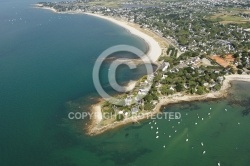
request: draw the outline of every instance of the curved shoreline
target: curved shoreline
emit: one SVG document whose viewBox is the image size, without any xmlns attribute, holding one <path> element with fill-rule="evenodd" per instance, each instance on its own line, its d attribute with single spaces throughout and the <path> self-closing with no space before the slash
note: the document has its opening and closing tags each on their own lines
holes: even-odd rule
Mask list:
<svg viewBox="0 0 250 166">
<path fill-rule="evenodd" d="M 87 134 L 91 136 L 99 135 L 100 134 L 112 129 L 145 119 L 147 119 L 147 117 L 151 117 L 161 112 L 161 108 L 169 104 L 184 102 L 197 101 L 201 101 L 205 100 L 222 98 L 227 96 L 228 90 L 231 86 L 231 81 L 245 81 L 250 82 L 250 75 L 238 75 L 230 75 L 226 76 L 222 86 L 220 90 L 216 92 L 213 92 L 202 95 L 188 95 L 180 93 L 172 95 L 173 96 L 160 97 L 160 99 L 153 110 L 149 112 L 143 114 L 143 116 L 139 116 L 127 118 L 122 121 L 117 121 L 107 124 L 103 125 L 101 124 L 103 116 L 101 110 L 101 103 L 102 101 L 96 104 L 91 106 L 91 111 L 92 115 L 90 120 L 90 124 L 87 128 Z M 148 35 L 140 30 L 140 28 L 136 28 L 132 26 L 130 26 L 128 22 L 122 21 L 117 20 L 113 18 L 97 14 L 81 12 L 58 12 L 53 8 L 47 8 L 38 6 L 40 8 L 49 9 L 56 13 L 77 14 L 85 14 L 97 17 L 109 21 L 118 25 L 128 30 L 132 34 L 144 40 L 148 45 L 148 50 L 146 54 L 150 58 L 151 62 L 156 62 L 162 53 L 162 49 L 159 44 L 152 36 Z"/>
<path fill-rule="evenodd" d="M 154 33 L 150 35 L 149 35 L 144 32 L 143 33 L 141 28 L 136 26 L 132 26 L 128 25 L 131 23 L 125 21 L 115 20 L 117 19 L 111 17 L 105 16 L 98 14 L 89 13 L 77 11 L 72 12 L 58 12 L 56 9 L 48 7 L 44 7 L 38 4 L 37 3 L 34 7 L 43 9 L 50 10 L 56 13 L 67 14 L 84 14 L 102 19 L 106 20 L 115 24 L 125 29 L 130 33 L 143 40 L 147 46 L 148 47 L 146 52 L 142 58 L 143 62 L 148 63 L 153 63 L 157 64 L 157 62 L 159 58 L 162 54 L 162 48 L 158 42 L 159 41 L 162 43 L 167 43 L 162 38 L 158 39 L 158 41 L 154 39 L 156 35 Z M 90 135 L 96 135 L 104 132 L 105 131 L 115 127 L 129 123 L 130 120 L 125 120 L 121 122 L 114 126 L 109 127 L 109 125 L 100 130 L 100 132 L 96 132 L 98 125 L 102 120 L 101 104 L 100 104 L 102 101 L 97 104 L 91 106 L 90 109 L 91 107 L 90 113 L 94 114 L 93 115 L 90 120 L 90 124 L 87 128 L 87 134 Z M 126 87 L 128 90 L 132 88 L 132 90 L 136 82 L 130 82 Z M 95 134 L 90 134 L 93 133 Z"/>
<path fill-rule="evenodd" d="M 148 46 L 148 49 L 146 54 L 151 61 L 151 62 L 155 62 L 158 60 L 162 53 L 162 49 L 158 42 L 152 37 L 142 32 L 136 28 L 131 26 L 126 22 L 124 21 L 120 21 L 110 17 L 97 14 L 89 13 L 84 13 L 84 14 L 97 17 L 111 22 L 126 29 L 127 30 L 132 34 L 144 40 Z"/>
<path fill-rule="evenodd" d="M 216 92 L 213 92 L 202 95 L 187 95 L 179 93 L 180 94 L 175 94 L 171 96 L 163 97 L 159 100 L 158 104 L 155 107 L 151 112 L 145 113 L 140 116 L 136 117 L 132 117 L 125 119 L 122 121 L 117 121 L 113 123 L 107 124 L 109 125 L 100 126 L 100 121 L 101 123 L 100 116 L 99 119 L 94 118 L 98 116 L 95 115 L 102 115 L 101 109 L 91 109 L 91 110 L 95 116 L 93 116 L 90 122 L 91 123 L 87 128 L 87 135 L 93 136 L 101 134 L 112 129 L 120 127 L 131 123 L 141 121 L 139 120 L 150 119 L 147 117 L 151 117 L 161 112 L 161 108 L 170 104 L 185 102 L 196 101 L 203 101 L 211 99 L 217 99 L 222 98 L 227 96 L 228 92 L 228 90 L 231 86 L 231 81 L 243 81 L 250 82 L 250 75 L 238 75 L 234 74 L 236 75 L 231 75 L 225 76 L 225 79 L 222 86 L 220 90 Z M 100 103 L 93 105 L 92 108 L 97 108 L 101 106 L 101 101 Z"/>
<path fill-rule="evenodd" d="M 61 14 L 83 14 L 95 17 L 106 20 L 115 24 L 125 29 L 130 33 L 143 40 L 146 44 L 148 48 L 145 54 L 147 57 L 144 58 L 143 61 L 149 63 L 156 63 L 161 55 L 162 55 L 162 48 L 158 42 L 158 41 L 153 38 L 152 36 L 147 34 L 143 32 L 141 28 L 139 28 L 129 25 L 129 23 L 125 21 L 121 21 L 111 17 L 98 14 L 91 13 L 78 11 L 60 12 L 53 8 L 41 6 L 40 4 L 35 4 L 35 8 L 39 8 L 53 11 L 53 12 Z M 162 39 L 161 39 L 163 43 L 165 43 L 167 42 Z"/>
</svg>

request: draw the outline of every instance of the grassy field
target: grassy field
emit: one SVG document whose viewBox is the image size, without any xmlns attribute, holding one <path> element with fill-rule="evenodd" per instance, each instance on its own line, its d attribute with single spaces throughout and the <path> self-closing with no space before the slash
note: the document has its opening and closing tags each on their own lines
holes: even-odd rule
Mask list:
<svg viewBox="0 0 250 166">
<path fill-rule="evenodd" d="M 240 13 L 250 14 L 250 11 L 246 10 L 238 9 L 228 9 L 221 11 L 213 15 L 208 17 L 208 19 L 215 21 L 218 21 L 223 24 L 235 23 L 240 24 L 250 22 L 250 19 L 246 19 L 242 17 L 239 16 Z"/>
<path fill-rule="evenodd" d="M 112 8 L 119 7 L 121 3 L 125 1 L 126 0 L 92 0 L 94 1 L 90 1 L 89 4 L 93 6 L 101 6 L 110 7 Z"/>
<path fill-rule="evenodd" d="M 87 3 L 91 4 L 89 5 L 98 6 L 103 6 L 113 8 L 120 7 L 121 5 L 121 3 L 126 2 L 128 2 L 128 0 L 93 0 Z M 146 2 L 142 5 L 146 5 L 159 4 L 162 2 L 178 1 L 176 0 L 152 0 L 152 2 L 148 2 L 147 4 Z M 138 0 L 134 0 L 135 3 Z"/>
</svg>

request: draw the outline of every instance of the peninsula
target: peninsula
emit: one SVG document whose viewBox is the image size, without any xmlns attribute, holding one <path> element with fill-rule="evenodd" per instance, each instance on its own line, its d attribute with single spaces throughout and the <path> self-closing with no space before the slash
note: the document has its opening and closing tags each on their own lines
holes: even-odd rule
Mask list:
<svg viewBox="0 0 250 166">
<path fill-rule="evenodd" d="M 107 20 L 119 25 L 125 28 L 133 34 L 145 40 L 149 47 L 147 55 L 153 62 L 157 62 L 158 66 L 157 70 L 153 73 L 143 77 L 135 83 L 135 87 L 131 92 L 117 96 L 124 100 L 124 104 L 119 106 L 111 104 L 107 101 L 103 101 L 93 106 L 91 110 L 93 114 L 87 129 L 87 134 L 92 135 L 96 135 L 125 124 L 138 121 L 154 115 L 160 112 L 162 106 L 172 103 L 187 101 L 202 100 L 225 97 L 231 81 L 235 80 L 250 81 L 250 60 L 250 53 L 248 49 L 250 48 L 250 34 L 248 30 L 250 27 L 250 17 L 249 2 L 221 1 L 203 0 L 174 2 L 150 0 L 150 3 L 144 3 L 140 0 L 130 1 L 118 1 L 111 4 L 106 1 L 82 1 L 51 3 L 52 2 L 42 2 L 37 5 L 39 7 L 52 10 L 58 13 L 68 13 L 87 14 Z M 143 99 L 138 100 L 138 95 L 146 95 Z M 148 85 L 152 85 L 151 89 Z"/>
</svg>

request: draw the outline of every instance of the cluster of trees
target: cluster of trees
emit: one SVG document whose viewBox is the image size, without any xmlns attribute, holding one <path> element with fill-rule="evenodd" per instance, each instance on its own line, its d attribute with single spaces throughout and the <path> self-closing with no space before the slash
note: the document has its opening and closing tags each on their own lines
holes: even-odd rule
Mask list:
<svg viewBox="0 0 250 166">
<path fill-rule="evenodd" d="M 144 110 L 151 111 L 152 111 L 152 108 L 153 110 L 155 106 L 154 106 L 152 102 L 148 102 L 144 104 Z"/>
<path fill-rule="evenodd" d="M 154 86 L 156 86 L 154 82 L 152 86 L 152 87 L 149 92 L 144 98 L 144 110 L 148 110 L 151 111 L 154 107 L 153 103 L 151 102 L 155 100 L 156 100 L 157 102 L 159 94 L 156 87 Z"/>
<path fill-rule="evenodd" d="M 160 89 L 162 95 L 170 95 L 174 94 L 174 90 L 172 90 L 171 91 L 170 86 L 166 85 L 164 87 L 163 85 Z"/>
<path fill-rule="evenodd" d="M 185 53 L 181 54 L 181 57 L 180 55 L 179 60 L 185 60 L 189 58 L 190 57 L 195 57 L 199 56 L 199 52 L 195 51 L 186 51 Z"/>
<path fill-rule="evenodd" d="M 170 46 L 167 50 L 167 55 L 170 55 L 172 57 L 177 57 L 178 49 L 174 48 L 176 47 Z"/>
<path fill-rule="evenodd" d="M 159 60 L 162 61 L 163 59 L 164 62 L 168 62 L 170 64 L 170 68 L 172 68 L 174 66 L 179 64 L 181 62 L 178 60 L 181 60 L 175 57 L 171 57 L 163 56 L 162 58 L 161 56 Z"/>
<path fill-rule="evenodd" d="M 250 27 L 250 23 L 240 24 L 233 23 L 227 24 L 220 24 L 221 19 L 213 19 L 207 14 L 202 12 L 200 13 L 192 14 L 192 17 L 190 17 L 190 13 L 171 13 L 171 11 L 166 11 L 163 9 L 155 8 L 139 9 L 138 12 L 146 16 L 146 17 L 137 18 L 136 22 L 142 24 L 148 25 L 150 29 L 151 28 L 156 29 L 160 31 L 165 38 L 169 36 L 175 39 L 180 46 L 184 46 L 188 48 L 192 48 L 194 50 L 202 50 L 207 52 L 209 51 L 218 54 L 222 53 L 223 51 L 228 52 L 236 50 L 242 50 L 250 47 L 250 43 L 245 40 L 249 38 L 250 34 L 238 29 L 240 28 L 244 29 Z M 217 42 L 223 40 L 231 43 L 231 49 L 229 49 L 228 45 L 222 42 Z"/>
<path fill-rule="evenodd" d="M 220 83 L 217 82 L 219 76 L 223 76 L 226 72 L 220 68 L 222 67 L 209 67 L 201 66 L 200 68 L 196 68 L 188 67 L 177 69 L 180 71 L 173 73 L 174 72 L 169 72 L 165 73 L 159 72 L 157 76 L 156 74 L 155 81 L 163 85 L 160 89 L 161 94 L 166 95 L 170 95 L 175 93 L 176 92 L 184 92 L 192 94 L 197 93 L 195 94 L 200 94 L 200 95 L 205 93 L 212 89 L 215 90 L 219 90 L 221 87 Z M 186 52 L 177 59 L 175 58 L 163 58 L 164 60 L 166 59 L 171 64 L 175 63 L 176 60 L 178 62 L 180 58 L 185 59 L 188 57 L 192 57 L 197 55 L 197 53 L 195 52 Z M 206 83 L 211 84 L 216 83 L 214 87 L 213 88 L 205 87 L 204 84 Z M 219 73 L 217 73 L 213 72 L 216 70 L 223 71 Z M 163 79 L 162 78 L 163 74 L 167 75 L 167 77 Z"/>
<path fill-rule="evenodd" d="M 250 60 L 250 54 L 249 52 L 245 50 L 246 51 L 239 52 L 235 52 L 237 53 L 233 54 L 234 58 L 236 58 L 236 61 L 241 63 L 236 67 L 240 70 L 243 70 L 243 68 L 247 68 L 250 69 L 249 67 L 250 67 L 248 64 L 250 62 L 246 63 L 248 62 L 246 61 L 248 57 Z M 240 73 L 238 74 L 242 73 L 242 71 L 237 71 Z"/>
</svg>

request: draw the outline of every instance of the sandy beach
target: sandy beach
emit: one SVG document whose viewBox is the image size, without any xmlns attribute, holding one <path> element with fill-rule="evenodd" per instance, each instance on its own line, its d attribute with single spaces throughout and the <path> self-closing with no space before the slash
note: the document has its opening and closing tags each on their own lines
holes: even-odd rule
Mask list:
<svg viewBox="0 0 250 166">
<path fill-rule="evenodd" d="M 58 13 L 57 10 L 51 7 L 45 7 L 40 4 L 34 4 L 34 8 L 41 8 L 47 10 L 54 11 L 52 12 Z"/>
<path fill-rule="evenodd" d="M 191 101 L 196 101 L 221 98 L 228 96 L 227 95 L 228 90 L 231 86 L 231 81 L 245 81 L 250 82 L 250 75 L 240 75 L 234 74 L 236 75 L 230 75 L 226 76 L 222 86 L 220 90 L 216 92 L 213 92 L 202 95 L 188 95 L 181 93 L 175 94 L 171 96 L 160 97 L 160 99 L 153 110 L 149 112 L 144 113 L 139 116 L 135 116 L 130 118 L 126 118 L 122 121 L 114 121 L 106 124 L 102 124 L 103 120 L 101 108 L 102 101 L 92 106 L 91 107 L 91 118 L 89 124 L 87 128 L 87 134 L 92 136 L 97 135 L 109 130 L 126 125 L 127 124 L 135 122 L 139 122 L 141 120 L 149 118 L 159 113 L 162 107 L 173 103 L 177 103 Z M 162 49 L 159 43 L 151 36 L 145 33 L 141 28 L 130 26 L 128 22 L 117 20 L 113 18 L 96 14 L 90 13 L 86 13 L 79 11 L 74 12 L 65 12 L 68 14 L 85 14 L 93 16 L 109 21 L 118 25 L 128 30 L 132 34 L 137 36 L 144 40 L 148 45 L 148 51 L 146 54 L 147 57 L 150 58 L 151 62 L 157 62 L 158 58 L 162 55 Z M 130 82 L 126 88 L 130 89 L 134 86 L 136 82 Z M 38 6 L 42 8 L 51 10 L 58 13 L 55 9 Z"/>
<path fill-rule="evenodd" d="M 213 92 L 202 95 L 186 95 L 181 93 L 175 94 L 171 96 L 161 97 L 161 98 L 158 103 L 152 111 L 139 115 L 141 116 L 135 117 L 127 118 L 122 121 L 116 121 L 112 123 L 105 125 L 98 125 L 96 122 L 99 120 L 92 118 L 90 122 L 92 124 L 88 126 L 87 130 L 87 134 L 92 136 L 97 135 L 109 130 L 129 124 L 135 122 L 139 122 L 140 120 L 147 119 L 159 113 L 160 113 L 162 107 L 170 104 L 183 102 L 198 101 L 222 98 L 227 96 L 228 90 L 231 86 L 231 81 L 243 81 L 250 82 L 250 75 L 238 75 L 234 74 L 236 75 L 231 75 L 225 76 L 225 79 L 221 88 L 222 89 L 216 92 Z M 100 111 L 102 110 L 100 109 L 92 109 L 93 112 Z M 97 104 L 97 105 L 101 106 L 101 102 Z M 102 115 L 102 114 L 103 113 L 99 112 L 99 116 Z"/>
<path fill-rule="evenodd" d="M 107 16 L 99 15 L 101 14 L 88 13 L 80 11 L 61 12 L 57 12 L 54 8 L 44 7 L 42 5 L 38 4 L 35 5 L 36 8 L 40 8 L 50 10 L 57 13 L 74 14 L 84 14 L 100 18 L 106 20 L 115 24 L 122 27 L 127 30 L 132 34 L 142 39 L 147 43 L 148 47 L 148 49 L 145 56 L 144 57 L 143 61 L 147 63 L 154 63 L 158 60 L 162 53 L 162 49 L 159 43 L 151 36 L 143 32 L 142 33 L 142 29 L 137 27 L 131 26 L 130 26 L 128 22 L 124 21 L 121 21 L 111 17 Z"/>
<path fill-rule="evenodd" d="M 94 119 L 95 120 L 94 123 L 96 124 L 100 123 L 102 121 L 102 117 L 101 106 L 100 104 L 95 104 L 97 105 L 93 105 L 91 109 L 92 110 L 93 110 L 94 115 L 93 113 Z"/>
<path fill-rule="evenodd" d="M 145 41 L 148 45 L 148 52 L 146 54 L 150 59 L 152 62 L 156 62 L 159 58 L 162 52 L 162 49 L 157 41 L 152 37 L 131 26 L 126 22 L 124 21 L 119 21 L 113 18 L 107 16 L 103 16 L 98 14 L 89 13 L 85 13 L 85 14 L 93 16 L 109 21 L 118 25 L 124 28 L 130 32 L 130 33 L 139 37 Z M 145 60 L 147 60 L 146 58 Z"/>
</svg>

